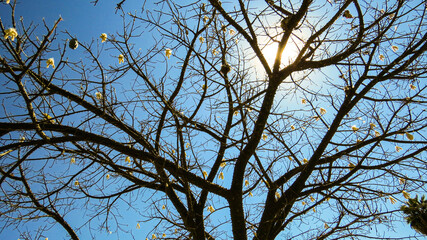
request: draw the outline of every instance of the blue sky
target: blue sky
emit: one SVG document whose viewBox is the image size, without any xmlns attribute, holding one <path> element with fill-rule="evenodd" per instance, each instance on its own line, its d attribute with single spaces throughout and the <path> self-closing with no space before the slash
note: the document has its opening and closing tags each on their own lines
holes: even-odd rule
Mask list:
<svg viewBox="0 0 427 240">
<path fill-rule="evenodd" d="M 77 36 L 83 41 L 87 42 L 94 38 L 99 36 L 103 32 L 119 30 L 122 25 L 121 17 L 115 13 L 115 1 L 101 1 L 95 6 L 88 1 L 82 0 L 71 1 L 71 0 L 62 1 L 46 0 L 42 0 L 40 1 L 18 1 L 17 6 L 17 16 L 24 16 L 24 20 L 27 24 L 32 21 L 37 24 L 41 24 L 44 18 L 47 24 L 52 24 L 61 16 L 63 20 L 60 25 L 60 30 L 65 30 Z M 2 6 L 1 11 L 3 12 L 7 6 Z"/>
</svg>

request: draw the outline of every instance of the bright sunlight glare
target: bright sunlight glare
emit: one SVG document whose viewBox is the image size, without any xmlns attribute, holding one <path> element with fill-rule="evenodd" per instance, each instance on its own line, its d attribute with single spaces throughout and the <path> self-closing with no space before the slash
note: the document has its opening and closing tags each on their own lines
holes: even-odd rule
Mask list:
<svg viewBox="0 0 427 240">
<path fill-rule="evenodd" d="M 281 68 L 292 63 L 296 58 L 300 52 L 300 50 L 304 45 L 301 39 L 304 39 L 304 33 L 303 36 L 291 36 L 287 43 L 285 48 L 282 54 L 281 61 Z M 274 43 L 269 36 L 264 36 L 259 38 L 259 42 L 264 42 L 265 44 L 263 48 L 261 49 L 264 56 L 267 61 L 268 65 L 272 68 L 277 54 L 279 41 L 281 34 L 275 34 L 271 34 L 270 36 L 275 35 L 279 37 L 276 37 Z M 261 63 L 256 64 L 257 71 L 264 69 Z"/>
<path fill-rule="evenodd" d="M 287 65 L 291 63 L 297 56 L 299 52 L 298 48 L 294 43 L 290 42 L 285 48 L 282 54 L 282 57 L 281 61 L 282 65 Z M 277 54 L 278 47 L 278 43 L 273 43 L 266 46 L 265 47 L 262 51 L 270 67 L 272 67 Z"/>
</svg>

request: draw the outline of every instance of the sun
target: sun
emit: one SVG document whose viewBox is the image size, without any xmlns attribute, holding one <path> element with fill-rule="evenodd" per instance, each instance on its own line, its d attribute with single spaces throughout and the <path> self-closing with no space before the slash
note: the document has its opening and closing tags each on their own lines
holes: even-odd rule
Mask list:
<svg viewBox="0 0 427 240">
<path fill-rule="evenodd" d="M 279 28 L 274 28 L 264 35 L 258 36 L 258 41 L 260 49 L 270 69 L 272 70 L 277 54 L 278 50 L 279 42 L 283 33 L 281 33 Z M 293 33 L 289 38 L 283 51 L 281 57 L 280 70 L 287 66 L 293 63 L 299 55 L 301 50 L 304 46 L 305 42 L 303 42 L 307 39 L 307 35 L 304 31 L 300 31 L 297 33 Z M 262 64 L 258 59 L 254 65 L 258 77 L 264 77 L 266 72 Z"/>
<path fill-rule="evenodd" d="M 291 64 L 299 54 L 299 49 L 297 45 L 291 40 L 290 40 L 288 44 L 286 46 L 282 54 L 281 61 L 281 65 L 284 66 Z M 268 63 L 270 67 L 272 67 L 276 58 L 278 49 L 278 43 L 271 43 L 267 45 L 262 49 L 262 52 Z"/>
<path fill-rule="evenodd" d="M 282 68 L 294 62 L 300 51 L 299 50 L 300 48 L 294 42 L 290 41 L 290 42 L 285 48 L 282 54 L 281 60 L 281 64 L 280 68 Z M 262 53 L 268 64 L 271 70 L 272 70 L 275 59 L 277 54 L 278 48 L 278 43 L 276 42 L 270 42 L 261 48 Z M 256 61 L 252 64 L 254 65 L 254 69 L 256 72 L 257 77 L 262 78 L 264 78 L 266 72 L 263 65 L 262 64 L 258 59 L 253 59 Z"/>
</svg>

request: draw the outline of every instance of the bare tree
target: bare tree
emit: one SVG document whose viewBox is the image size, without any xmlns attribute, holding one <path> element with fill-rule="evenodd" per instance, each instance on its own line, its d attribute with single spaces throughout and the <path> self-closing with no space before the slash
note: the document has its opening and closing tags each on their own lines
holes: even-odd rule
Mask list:
<svg viewBox="0 0 427 240">
<path fill-rule="evenodd" d="M 61 19 L 38 28 L 15 18 L 16 2 L 11 1 L 9 16 L 13 25 L 10 29 L 1 22 L 2 37 L 0 58 L 2 110 L 0 118 L 1 215 L 3 230 L 24 225 L 28 222 L 41 222 L 44 227 L 59 226 L 73 239 L 83 239 L 79 235 L 90 234 L 95 239 L 99 233 L 111 232 L 136 239 L 135 228 L 144 228 L 148 238 L 172 239 L 332 239 L 369 237 L 379 239 L 388 237 L 373 229 L 381 225 L 393 229 L 393 223 L 404 221 L 396 202 L 404 202 L 412 195 L 426 191 L 426 69 L 427 32 L 426 3 L 418 0 L 348 1 L 307 0 L 295 1 L 189 1 L 161 0 L 151 4 L 142 2 L 142 11 L 127 8 L 126 1 L 118 1 L 117 14 L 123 14 L 123 30 L 117 33 L 101 33 L 91 43 L 79 42 L 76 33 L 62 32 Z M 132 212 L 135 222 L 126 222 L 125 211 Z M 83 220 L 78 224 L 70 220 L 77 213 Z M 83 59 L 73 60 L 73 51 L 79 51 Z M 43 38 L 37 38 L 36 32 L 43 32 Z M 414 231 L 405 237 L 416 236 Z"/>
</svg>

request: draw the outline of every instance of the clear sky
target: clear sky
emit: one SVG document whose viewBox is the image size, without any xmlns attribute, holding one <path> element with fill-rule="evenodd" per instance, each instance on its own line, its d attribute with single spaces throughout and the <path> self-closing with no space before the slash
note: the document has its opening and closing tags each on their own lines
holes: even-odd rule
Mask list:
<svg viewBox="0 0 427 240">
<path fill-rule="evenodd" d="M 18 21 L 22 15 L 26 27 L 31 23 L 38 25 L 36 35 L 40 38 L 45 31 L 43 24 L 43 19 L 48 27 L 52 27 L 55 21 L 62 17 L 63 20 L 58 27 L 59 34 L 55 44 L 60 44 L 68 38 L 63 32 L 67 31 L 81 42 L 89 43 L 93 40 L 98 41 L 101 33 L 114 34 L 122 28 L 123 22 L 119 10 L 116 14 L 115 6 L 117 1 L 108 1 L 102 0 L 95 6 L 88 0 L 22 0 L 17 2 L 16 11 L 16 18 Z M 30 239 L 43 239 L 48 236 L 49 240 L 67 239 L 65 231 L 58 227 L 48 230 L 39 238 L 34 237 Z M 8 28 L 12 26 L 10 16 L 12 6 L 0 2 L 0 15 L 5 27 Z M 14 240 L 25 237 L 19 235 L 18 230 L 10 228 L 2 231 L 0 234 L 0 240 Z M 84 218 L 76 213 L 66 216 L 72 226 L 79 226 Z M 27 230 L 33 234 L 41 225 L 34 223 L 27 223 L 21 225 L 19 230 L 23 231 Z M 96 239 L 118 239 L 119 236 L 114 233 L 108 234 L 105 230 L 98 233 Z M 135 225 L 138 220 L 134 217 L 126 217 L 129 225 L 127 230 L 131 230 L 135 231 Z M 81 231 L 77 233 L 81 239 L 92 239 L 87 232 Z M 76 58 L 80 58 L 84 56 L 79 48 L 76 51 L 70 52 Z M 127 206 L 123 206 L 123 215 L 129 214 Z M 126 1 L 126 8 L 131 4 L 136 4 L 133 0 Z M 141 237 L 141 239 L 145 239 L 145 234 Z M 85 215 L 85 210 L 80 212 Z M 137 4 L 138 7 L 141 8 L 141 4 Z M 11 5 L 15 3 L 11 0 Z M 145 230 L 141 229 L 140 233 Z"/>
<path fill-rule="evenodd" d="M 118 31 L 124 26 L 119 12 L 116 13 L 115 6 L 118 1 L 102 0 L 95 6 L 88 0 L 22 0 L 17 2 L 17 7 L 16 16 L 23 16 L 25 24 L 29 24 L 32 22 L 38 25 L 43 33 L 43 18 L 48 26 L 52 26 L 55 21 L 61 16 L 63 19 L 59 26 L 59 31 L 67 31 L 80 41 L 88 43 L 94 40 L 98 40 L 101 33 L 113 34 Z M 394 229 L 397 234 L 393 233 L 393 231 L 385 230 L 390 236 L 406 236 L 413 235 L 413 230 L 405 224 L 398 223 Z M 10 26 L 10 10 L 10 6 L 0 2 L 0 15 L 7 29 Z M 58 228 L 53 228 L 44 237 L 49 237 L 49 240 L 64 239 L 68 239 L 64 235 L 64 231 Z M 15 229 L 5 229 L 0 235 L 1 240 L 12 240 L 20 237 Z M 141 10 L 141 4 L 136 0 L 127 0 L 124 6 L 127 11 L 133 7 L 137 10 Z M 127 218 L 129 227 L 136 235 L 135 226 L 137 219 L 133 217 Z M 106 237 L 103 239 L 117 239 L 119 235 L 108 235 L 105 232 L 99 235 Z M 81 216 L 74 216 L 70 217 L 72 223 L 81 221 Z M 90 236 L 83 232 L 80 239 L 90 239 Z M 27 229 L 35 228 L 39 225 L 33 224 L 28 224 Z M 142 41 L 147 41 L 147 45 L 152 43 L 149 38 L 142 38 Z M 139 239 L 145 239 L 146 235 L 142 235 Z M 127 210 L 123 205 L 125 215 Z M 222 210 L 226 215 L 228 210 Z M 59 37 L 66 37 L 60 33 Z M 15 0 L 11 0 L 12 5 Z M 79 52 L 75 52 L 78 57 Z"/>
<path fill-rule="evenodd" d="M 119 30 L 122 25 L 121 17 L 115 13 L 115 1 L 101 1 L 95 6 L 87 0 L 66 0 L 62 1 L 48 0 L 42 0 L 38 1 L 17 1 L 17 16 L 23 16 L 26 24 L 33 22 L 36 24 L 41 24 L 43 19 L 45 19 L 46 23 L 51 26 L 60 16 L 64 19 L 60 26 L 60 30 L 66 30 L 79 38 L 83 41 L 87 42 L 94 38 L 99 36 L 103 32 Z M 4 13 L 9 11 L 8 6 L 3 5 L 1 9 L 2 16 L 7 16 L 10 15 Z M 2 18 L 4 22 L 8 18 Z"/>
</svg>

